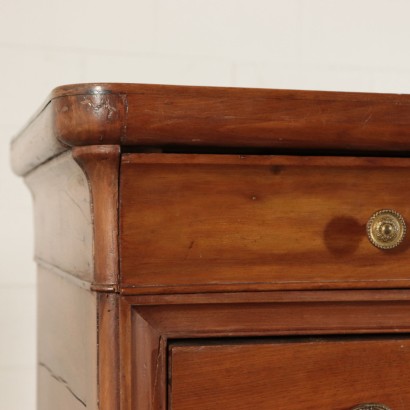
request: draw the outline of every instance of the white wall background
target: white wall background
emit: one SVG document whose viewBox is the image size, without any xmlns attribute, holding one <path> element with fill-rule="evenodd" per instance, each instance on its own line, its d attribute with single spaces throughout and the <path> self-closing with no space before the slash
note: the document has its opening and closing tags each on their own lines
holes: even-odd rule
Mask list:
<svg viewBox="0 0 410 410">
<path fill-rule="evenodd" d="M 35 268 L 33 261 L 31 198 L 25 186 L 9 169 L 9 143 L 11 138 L 39 106 L 53 87 L 63 84 L 81 82 L 130 82 L 358 91 L 410 93 L 410 1 L 404 0 L 102 0 L 0 0 L 0 246 L 0 386 L 1 408 L 8 410 L 29 410 L 35 408 Z"/>
</svg>

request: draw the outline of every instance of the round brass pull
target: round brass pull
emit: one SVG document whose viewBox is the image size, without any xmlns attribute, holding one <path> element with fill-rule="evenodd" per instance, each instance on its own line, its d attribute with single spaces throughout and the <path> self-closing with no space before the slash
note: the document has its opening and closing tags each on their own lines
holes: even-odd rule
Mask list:
<svg viewBox="0 0 410 410">
<path fill-rule="evenodd" d="M 381 404 L 369 403 L 367 404 L 361 404 L 353 408 L 352 410 L 391 410 L 390 408 L 386 406 Z"/>
<path fill-rule="evenodd" d="M 388 209 L 384 209 L 378 211 L 372 215 L 367 224 L 367 232 L 370 242 L 375 246 L 381 249 L 390 249 L 399 245 L 404 239 L 406 232 L 406 224 L 402 216 L 396 211 Z"/>
</svg>

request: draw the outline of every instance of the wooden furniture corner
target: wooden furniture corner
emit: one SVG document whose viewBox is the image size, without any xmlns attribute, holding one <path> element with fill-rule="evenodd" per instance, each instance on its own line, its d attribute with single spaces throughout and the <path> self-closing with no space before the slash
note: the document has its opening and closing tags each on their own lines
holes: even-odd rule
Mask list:
<svg viewBox="0 0 410 410">
<path fill-rule="evenodd" d="M 408 271 L 410 240 L 405 230 L 410 217 L 408 194 L 410 186 L 410 96 L 402 95 L 130 84 L 80 84 L 57 87 L 12 143 L 12 165 L 15 172 L 23 176 L 33 195 L 35 230 L 35 257 L 38 268 L 38 408 L 42 410 L 68 409 L 119 410 L 258 409 L 407 410 L 410 403 L 409 387 L 410 275 Z"/>
</svg>

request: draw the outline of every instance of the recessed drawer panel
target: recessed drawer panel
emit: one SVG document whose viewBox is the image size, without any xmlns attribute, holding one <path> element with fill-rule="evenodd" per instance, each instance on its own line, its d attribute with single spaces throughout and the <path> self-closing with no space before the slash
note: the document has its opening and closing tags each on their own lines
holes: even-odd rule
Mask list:
<svg viewBox="0 0 410 410">
<path fill-rule="evenodd" d="M 370 216 L 382 209 L 391 209 L 401 214 L 405 220 L 410 221 L 410 158 L 388 158 L 316 157 L 166 154 L 125 154 L 122 159 L 121 186 L 121 235 L 120 239 L 122 280 L 125 292 L 167 292 L 171 290 L 185 292 L 209 290 L 257 290 L 280 289 L 410 287 L 410 242 L 406 239 L 394 249 L 384 250 L 375 247 L 367 237 L 367 226 Z"/>
<path fill-rule="evenodd" d="M 168 401 L 170 410 L 207 410 L 211 409 L 240 410 L 256 409 L 261 410 L 320 410 L 324 409 L 339 410 L 352 410 L 358 408 L 362 410 L 408 410 L 410 401 L 409 377 L 410 343 L 408 339 L 386 340 L 348 340 L 334 341 L 324 339 L 296 342 L 291 341 L 233 344 L 223 344 L 171 345 L 169 355 L 169 394 Z M 379 406 L 364 406 L 371 403 L 378 404 Z"/>
</svg>

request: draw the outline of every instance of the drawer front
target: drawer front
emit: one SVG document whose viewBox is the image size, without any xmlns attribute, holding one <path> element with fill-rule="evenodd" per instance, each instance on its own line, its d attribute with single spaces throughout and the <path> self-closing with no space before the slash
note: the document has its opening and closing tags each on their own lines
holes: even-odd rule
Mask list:
<svg viewBox="0 0 410 410">
<path fill-rule="evenodd" d="M 272 289 L 408 287 L 410 283 L 408 239 L 392 250 L 379 250 L 367 239 L 366 224 L 373 213 L 384 208 L 394 209 L 410 221 L 410 159 L 369 158 L 201 155 L 153 154 L 127 154 L 122 157 L 121 186 L 121 258 L 122 284 L 125 289 L 140 289 L 144 292 L 212 290 L 265 290 Z"/>
<path fill-rule="evenodd" d="M 207 410 L 211 409 L 238 410 L 256 409 L 261 410 L 316 410 L 321 409 L 350 410 L 361 404 L 368 403 L 377 403 L 382 404 L 393 410 L 405 410 L 409 408 L 410 398 L 409 377 L 410 343 L 408 339 L 386 340 L 365 340 L 347 341 L 315 340 L 296 343 L 291 341 L 274 343 L 219 344 L 171 345 L 169 356 L 170 363 L 169 406 L 170 410 Z M 372 410 L 380 410 L 377 406 Z"/>
</svg>

